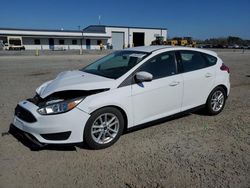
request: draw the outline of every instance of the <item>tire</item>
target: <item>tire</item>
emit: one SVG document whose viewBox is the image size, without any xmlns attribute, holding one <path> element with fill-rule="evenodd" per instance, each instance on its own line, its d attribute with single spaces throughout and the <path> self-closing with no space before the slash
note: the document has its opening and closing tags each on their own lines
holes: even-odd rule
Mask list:
<svg viewBox="0 0 250 188">
<path fill-rule="evenodd" d="M 219 86 L 214 89 L 213 90 L 210 94 L 207 100 L 206 105 L 206 110 L 209 115 L 216 115 L 220 113 L 223 109 L 225 105 L 226 99 L 226 91 L 221 87 Z"/>
<path fill-rule="evenodd" d="M 108 147 L 112 145 L 118 140 L 122 133 L 124 128 L 124 119 L 122 114 L 118 109 L 111 107 L 105 107 L 98 110 L 91 114 L 91 116 L 87 122 L 85 127 L 84 134 L 84 140 L 91 149 L 103 149 Z"/>
</svg>

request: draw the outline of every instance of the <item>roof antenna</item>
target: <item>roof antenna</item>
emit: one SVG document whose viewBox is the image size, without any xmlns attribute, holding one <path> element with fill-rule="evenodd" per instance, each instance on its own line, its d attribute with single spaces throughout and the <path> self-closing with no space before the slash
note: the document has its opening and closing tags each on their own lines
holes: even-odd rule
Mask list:
<svg viewBox="0 0 250 188">
<path fill-rule="evenodd" d="M 98 20 L 99 25 L 101 25 L 101 15 L 99 15 Z"/>
</svg>

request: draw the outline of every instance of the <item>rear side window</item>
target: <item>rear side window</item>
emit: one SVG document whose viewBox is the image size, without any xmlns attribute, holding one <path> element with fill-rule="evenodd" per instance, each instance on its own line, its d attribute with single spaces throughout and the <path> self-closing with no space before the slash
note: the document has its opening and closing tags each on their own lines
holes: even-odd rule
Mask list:
<svg viewBox="0 0 250 188">
<path fill-rule="evenodd" d="M 212 66 L 216 64 L 217 62 L 217 58 L 211 55 L 207 54 L 202 53 L 204 54 L 203 55 L 207 61 L 207 63 L 210 65 L 208 66 Z"/>
<path fill-rule="evenodd" d="M 200 69 L 205 68 L 207 67 L 207 63 L 205 59 L 201 54 L 201 53 L 193 51 L 180 51 L 180 56 L 182 63 L 184 72 L 188 72 Z"/>
<path fill-rule="evenodd" d="M 174 52 L 168 52 L 160 54 L 159 54 L 143 64 L 140 68 L 139 71 L 145 71 L 150 73 L 153 75 L 153 79 L 156 79 L 165 77 L 173 75 L 177 73 L 176 68 L 175 57 Z"/>
</svg>

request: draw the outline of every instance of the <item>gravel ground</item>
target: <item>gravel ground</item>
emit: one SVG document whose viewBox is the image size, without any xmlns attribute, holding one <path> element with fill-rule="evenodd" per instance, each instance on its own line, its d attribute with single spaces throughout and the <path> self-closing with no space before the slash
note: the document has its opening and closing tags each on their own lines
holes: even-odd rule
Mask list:
<svg viewBox="0 0 250 188">
<path fill-rule="evenodd" d="M 177 118 L 123 135 L 117 143 L 111 147 L 103 150 L 94 151 L 80 146 L 49 147 L 39 151 L 33 151 L 12 136 L 3 134 L 0 138 L 0 187 L 103 187 L 234 187 L 250 187 L 250 52 L 229 52 L 223 51 L 218 54 L 231 69 L 231 82 L 232 86 L 230 96 L 223 112 L 216 116 L 212 117 L 200 114 L 190 114 L 183 117 Z M 13 111 L 18 101 L 33 96 L 36 88 L 45 81 L 53 78 L 61 71 L 81 68 L 89 62 L 101 56 L 87 54 L 83 56 L 77 55 L 55 56 L 0 56 L 0 133 L 7 132 L 13 116 Z"/>
</svg>

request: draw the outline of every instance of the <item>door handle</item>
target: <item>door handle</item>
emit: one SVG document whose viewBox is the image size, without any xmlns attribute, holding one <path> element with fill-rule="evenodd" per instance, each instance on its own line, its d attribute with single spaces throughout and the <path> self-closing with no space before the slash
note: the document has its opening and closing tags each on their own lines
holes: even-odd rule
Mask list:
<svg viewBox="0 0 250 188">
<path fill-rule="evenodd" d="M 210 73 L 206 73 L 205 76 L 207 78 L 214 76 Z"/>
<path fill-rule="evenodd" d="M 180 84 L 180 82 L 178 81 L 174 81 L 170 83 L 169 86 L 175 86 Z"/>
</svg>

